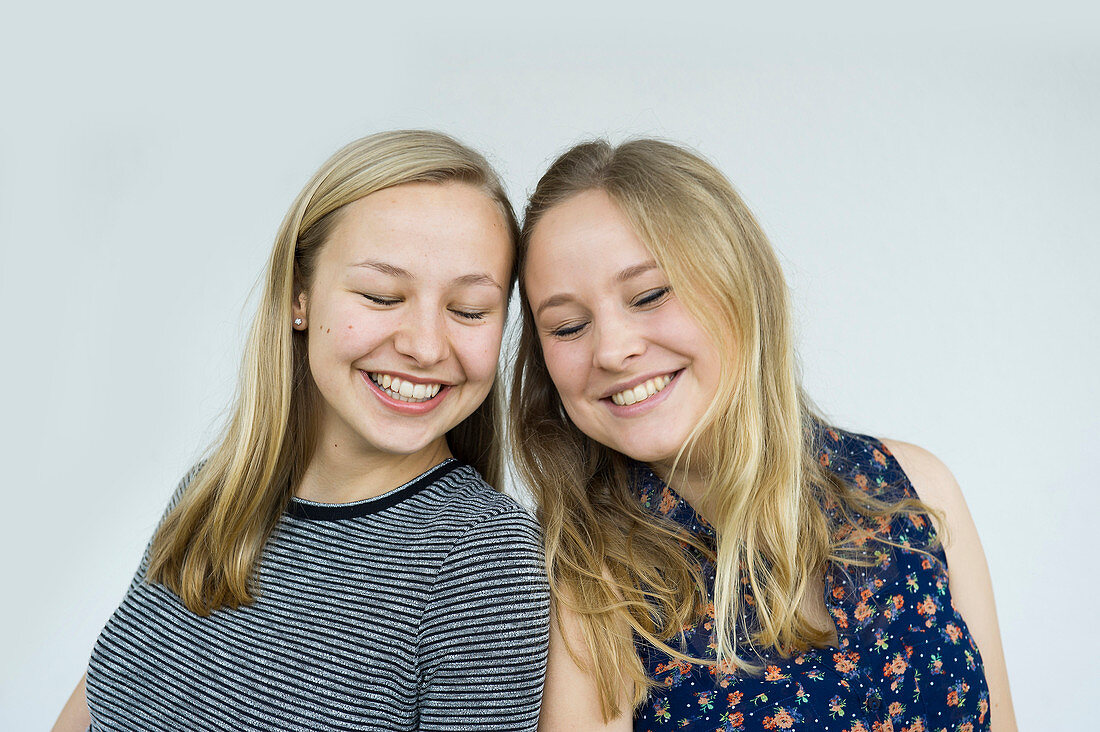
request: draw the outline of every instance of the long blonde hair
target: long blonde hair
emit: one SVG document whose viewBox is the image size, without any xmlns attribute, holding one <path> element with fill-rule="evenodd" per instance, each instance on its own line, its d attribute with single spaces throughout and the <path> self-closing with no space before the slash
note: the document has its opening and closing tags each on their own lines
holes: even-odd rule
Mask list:
<svg viewBox="0 0 1100 732">
<path fill-rule="evenodd" d="M 317 256 L 346 205 L 385 188 L 413 182 L 463 182 L 479 187 L 498 204 L 515 242 L 518 232 L 517 221 L 497 176 L 483 156 L 438 131 L 387 131 L 354 141 L 334 154 L 316 173 L 295 200 L 280 226 L 267 266 L 262 296 L 245 348 L 237 396 L 228 423 L 178 504 L 169 512 L 153 538 L 148 579 L 170 587 L 190 610 L 203 616 L 223 606 L 234 607 L 254 601 L 251 580 L 264 545 L 309 462 L 314 448 L 317 393 L 309 372 L 305 334 L 291 329 L 292 306 L 296 293 L 309 288 Z M 474 466 L 491 485 L 499 485 L 502 477 L 502 447 L 498 429 L 502 415 L 501 395 L 495 383 L 484 403 L 446 436 L 456 458 Z"/>
<path fill-rule="evenodd" d="M 651 684 L 626 628 L 674 656 L 696 661 L 668 643 L 704 616 L 710 599 L 714 605 L 716 652 L 720 670 L 758 669 L 757 659 L 740 653 L 739 647 L 787 654 L 827 643 L 830 634 L 810 621 L 805 603 L 829 560 L 860 561 L 836 540 L 823 505 L 839 505 L 841 516 L 884 515 L 920 508 L 914 504 L 886 505 L 848 486 L 817 463 L 814 442 L 816 414 L 801 388 L 794 350 L 786 284 L 775 253 L 756 220 L 726 178 L 704 158 L 667 142 L 641 139 L 613 147 L 601 140 L 577 145 L 558 158 L 540 180 L 528 204 L 520 237 L 518 267 L 524 323 L 512 388 L 512 443 L 519 471 L 533 491 L 544 533 L 547 567 L 554 600 L 578 614 L 590 670 L 598 686 L 605 720 L 617 716 L 623 683 L 633 683 L 632 705 L 641 704 Z M 702 504 L 719 537 L 715 548 L 645 510 L 631 490 L 629 460 L 583 435 L 568 418 L 549 375 L 523 285 L 523 266 L 532 233 L 545 213 L 578 193 L 596 189 L 608 193 L 668 278 L 673 291 L 724 355 L 716 397 L 678 455 L 675 470 L 690 468 L 705 475 Z M 692 544 L 717 559 L 713 598 L 709 598 L 697 563 L 680 542 Z"/>
</svg>

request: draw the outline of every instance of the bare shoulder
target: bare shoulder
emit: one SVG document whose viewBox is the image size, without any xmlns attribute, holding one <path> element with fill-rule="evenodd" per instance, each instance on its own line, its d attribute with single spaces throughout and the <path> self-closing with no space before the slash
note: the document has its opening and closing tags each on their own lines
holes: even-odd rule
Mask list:
<svg viewBox="0 0 1100 732">
<path fill-rule="evenodd" d="M 931 452 L 917 445 L 892 439 L 882 439 L 881 441 L 895 457 L 921 500 L 929 506 L 942 512 L 947 519 L 949 526 L 954 524 L 963 517 L 969 522 L 969 512 L 958 481 L 945 464 Z"/>
<path fill-rule="evenodd" d="M 1002 648 L 990 574 L 978 533 L 957 480 L 945 464 L 929 451 L 909 443 L 883 439 L 883 443 L 896 459 L 922 501 L 940 512 L 947 526 L 938 526 L 949 567 L 949 583 L 954 605 L 966 623 L 980 651 L 990 692 L 992 727 L 997 732 L 1015 732 L 1016 726 L 1007 670 Z"/>
</svg>

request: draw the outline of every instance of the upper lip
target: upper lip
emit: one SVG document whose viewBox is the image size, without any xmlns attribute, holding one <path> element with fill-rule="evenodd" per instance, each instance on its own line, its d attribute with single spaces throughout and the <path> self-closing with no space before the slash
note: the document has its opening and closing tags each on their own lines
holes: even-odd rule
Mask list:
<svg viewBox="0 0 1100 732">
<path fill-rule="evenodd" d="M 651 379 L 668 375 L 674 375 L 682 369 L 673 369 L 657 371 L 622 382 L 612 387 L 603 393 L 599 398 L 606 399 L 618 393 L 645 383 Z"/>
<path fill-rule="evenodd" d="M 444 386 L 448 386 L 452 385 L 450 382 L 433 377 L 417 376 L 409 375 L 403 372 L 384 369 L 359 369 L 368 375 L 375 374 L 383 374 L 399 378 L 403 381 L 407 381 L 416 384 L 440 384 Z"/>
</svg>

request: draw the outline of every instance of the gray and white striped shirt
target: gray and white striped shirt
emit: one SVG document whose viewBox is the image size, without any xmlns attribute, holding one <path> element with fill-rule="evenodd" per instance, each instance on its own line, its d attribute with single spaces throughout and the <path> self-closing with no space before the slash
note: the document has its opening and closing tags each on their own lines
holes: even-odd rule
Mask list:
<svg viewBox="0 0 1100 732">
<path fill-rule="evenodd" d="M 546 661 L 549 605 L 537 523 L 510 498 L 489 488 L 473 469 L 451 459 L 401 487 L 370 500 L 331 506 L 293 499 L 265 547 L 255 579 L 257 602 L 237 609 L 221 608 L 205 618 L 192 614 L 168 588 L 144 581 L 147 555 L 121 605 L 107 623 L 93 650 L 87 676 L 87 698 L 95 730 L 533 730 L 536 726 Z"/>
</svg>

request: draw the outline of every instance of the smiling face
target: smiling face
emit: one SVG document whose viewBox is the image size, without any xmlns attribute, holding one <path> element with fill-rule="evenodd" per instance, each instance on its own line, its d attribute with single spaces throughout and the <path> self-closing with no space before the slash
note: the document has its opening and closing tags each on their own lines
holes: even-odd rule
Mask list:
<svg viewBox="0 0 1100 732">
<path fill-rule="evenodd" d="M 478 188 L 461 182 L 403 184 L 374 193 L 347 205 L 319 254 L 308 291 L 299 295 L 294 315 L 308 332 L 308 366 L 321 397 L 319 427 L 321 444 L 348 446 L 374 457 L 447 453 L 445 435 L 482 404 L 493 383 L 501 341 L 513 253 L 510 233 L 498 205 Z"/>
<path fill-rule="evenodd" d="M 669 281 L 616 204 L 603 190 L 590 190 L 576 195 L 547 211 L 534 227 L 524 265 L 524 284 L 547 367 L 569 418 L 587 436 L 630 457 L 665 471 L 715 398 L 721 370 L 718 348 L 672 292 Z"/>
</svg>

